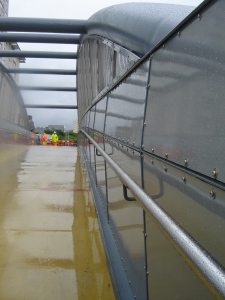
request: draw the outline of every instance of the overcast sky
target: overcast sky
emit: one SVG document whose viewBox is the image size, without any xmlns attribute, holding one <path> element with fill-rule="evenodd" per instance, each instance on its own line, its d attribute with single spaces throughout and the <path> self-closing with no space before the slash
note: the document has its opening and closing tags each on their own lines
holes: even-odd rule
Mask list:
<svg viewBox="0 0 225 300">
<path fill-rule="evenodd" d="M 129 2 L 149 2 L 172 3 L 196 6 L 203 1 L 199 0 L 168 0 L 137 1 L 101 0 L 84 0 L 80 1 L 72 0 L 9 0 L 9 17 L 25 17 L 48 18 L 75 19 L 87 19 L 96 12 L 101 9 L 109 6 Z M 45 127 L 51 124 L 64 125 L 68 128 L 72 129 L 73 120 L 77 119 L 77 114 L 75 110 L 43 109 L 27 109 L 28 114 L 31 114 L 36 127 L 40 126 Z M 27 91 L 22 93 L 25 103 L 36 104 L 55 104 L 76 105 L 76 94 L 68 92 L 35 92 Z M 43 75 L 30 75 L 20 74 L 20 85 L 36 85 L 59 86 L 75 86 L 76 84 L 75 76 Z M 76 69 L 76 60 L 35 59 L 33 58 L 27 58 L 25 64 L 21 64 L 21 67 L 34 68 Z M 36 44 L 19 43 L 21 50 L 59 51 L 76 51 L 76 46 L 70 45 Z"/>
</svg>

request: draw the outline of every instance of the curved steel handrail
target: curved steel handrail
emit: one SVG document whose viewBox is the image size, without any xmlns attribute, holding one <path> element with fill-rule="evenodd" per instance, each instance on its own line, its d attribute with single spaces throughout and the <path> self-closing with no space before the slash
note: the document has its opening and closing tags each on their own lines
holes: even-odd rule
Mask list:
<svg viewBox="0 0 225 300">
<path fill-rule="evenodd" d="M 187 263 L 210 291 L 217 297 L 225 297 L 225 270 L 200 244 L 191 236 L 168 214 L 133 180 L 130 177 L 120 166 L 116 164 L 94 140 L 84 131 L 80 130 L 89 140 L 112 168 L 126 187 L 129 188 L 134 196 L 151 216 L 162 231 L 181 255 Z"/>
</svg>

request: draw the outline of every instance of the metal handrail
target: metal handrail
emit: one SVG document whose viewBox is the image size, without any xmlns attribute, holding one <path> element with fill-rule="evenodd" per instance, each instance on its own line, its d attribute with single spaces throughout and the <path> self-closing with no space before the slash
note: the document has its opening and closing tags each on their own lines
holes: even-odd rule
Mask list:
<svg viewBox="0 0 225 300">
<path fill-rule="evenodd" d="M 81 130 L 79 131 L 84 134 L 107 162 L 127 188 L 129 188 L 134 197 L 138 200 L 143 207 L 154 219 L 156 223 L 169 240 L 191 268 L 202 281 L 205 285 L 217 298 L 222 296 L 225 297 L 225 269 L 212 257 L 208 251 L 198 244 L 198 242 L 191 236 L 168 214 L 132 179 L 130 177 L 120 166 L 116 164 L 94 140 L 85 131 Z"/>
</svg>

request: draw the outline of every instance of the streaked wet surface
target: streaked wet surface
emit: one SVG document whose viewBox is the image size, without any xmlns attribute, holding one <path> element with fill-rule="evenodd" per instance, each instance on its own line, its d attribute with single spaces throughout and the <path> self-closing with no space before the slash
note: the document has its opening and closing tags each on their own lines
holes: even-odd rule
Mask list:
<svg viewBox="0 0 225 300">
<path fill-rule="evenodd" d="M 75 147 L 47 147 L 35 146 L 30 148 L 12 147 L 10 151 L 1 151 L 0 170 L 0 275 L 0 299 L 115 299 L 108 271 L 94 206 L 90 191 L 84 164 Z"/>
</svg>

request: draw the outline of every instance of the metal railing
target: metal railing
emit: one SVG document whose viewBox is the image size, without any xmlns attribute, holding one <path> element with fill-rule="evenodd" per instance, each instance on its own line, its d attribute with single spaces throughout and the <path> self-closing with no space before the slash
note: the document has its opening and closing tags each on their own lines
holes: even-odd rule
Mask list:
<svg viewBox="0 0 225 300">
<path fill-rule="evenodd" d="M 113 160 L 83 129 L 81 131 L 95 147 L 105 160 L 115 172 L 124 185 L 129 189 L 135 198 L 153 218 L 162 231 L 170 240 L 174 246 L 182 256 L 186 262 L 214 295 L 225 297 L 225 271 L 223 267 L 202 247 L 174 220 L 132 179 L 124 171 L 120 166 L 116 164 Z"/>
</svg>

